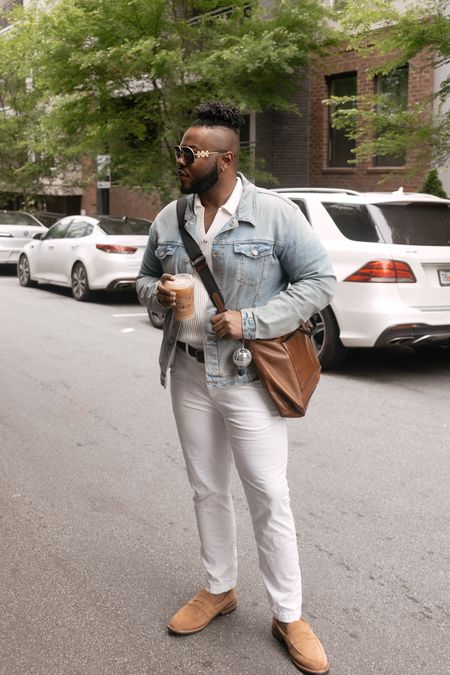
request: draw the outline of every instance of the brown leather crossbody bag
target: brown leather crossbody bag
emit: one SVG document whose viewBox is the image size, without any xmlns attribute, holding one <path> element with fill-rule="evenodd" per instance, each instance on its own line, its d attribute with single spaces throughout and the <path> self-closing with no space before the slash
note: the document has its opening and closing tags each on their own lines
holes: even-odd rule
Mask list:
<svg viewBox="0 0 450 675">
<path fill-rule="evenodd" d="M 303 322 L 297 329 L 287 335 L 270 339 L 245 340 L 245 345 L 249 350 L 260 379 L 266 388 L 281 417 L 301 417 L 305 415 L 310 400 L 319 381 L 321 368 L 311 338 L 313 331 L 310 322 Z M 177 215 L 179 228 L 184 245 L 193 266 L 198 273 L 213 303 L 220 313 L 227 310 L 220 290 L 207 264 L 200 247 L 184 227 L 184 218 L 187 202 L 186 198 L 182 198 L 177 201 Z"/>
</svg>

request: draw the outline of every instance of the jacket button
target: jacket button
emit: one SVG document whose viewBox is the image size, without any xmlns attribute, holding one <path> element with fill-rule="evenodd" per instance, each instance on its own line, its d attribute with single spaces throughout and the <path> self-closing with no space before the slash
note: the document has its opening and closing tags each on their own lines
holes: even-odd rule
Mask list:
<svg viewBox="0 0 450 675">
<path fill-rule="evenodd" d="M 252 255 L 256 257 L 257 255 L 258 257 L 259 253 L 257 249 L 253 249 L 252 251 Z"/>
</svg>

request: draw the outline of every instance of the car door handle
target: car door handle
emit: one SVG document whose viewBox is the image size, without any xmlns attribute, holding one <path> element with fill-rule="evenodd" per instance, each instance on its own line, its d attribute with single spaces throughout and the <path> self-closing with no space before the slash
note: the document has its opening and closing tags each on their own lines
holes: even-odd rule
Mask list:
<svg viewBox="0 0 450 675">
<path fill-rule="evenodd" d="M 72 244 L 71 249 L 75 249 L 78 248 L 78 245 L 73 245 Z"/>
<path fill-rule="evenodd" d="M 48 247 L 49 249 L 53 249 L 54 247 L 54 245 L 49 245 Z"/>
</svg>

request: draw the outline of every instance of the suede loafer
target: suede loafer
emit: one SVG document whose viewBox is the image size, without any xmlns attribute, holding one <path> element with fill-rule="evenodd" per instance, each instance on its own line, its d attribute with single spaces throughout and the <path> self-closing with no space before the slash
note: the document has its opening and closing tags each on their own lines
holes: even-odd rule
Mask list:
<svg viewBox="0 0 450 675">
<path fill-rule="evenodd" d="M 172 617 L 168 625 L 168 630 L 173 633 L 181 635 L 194 633 L 203 630 L 217 615 L 224 615 L 230 613 L 236 609 L 237 605 L 236 592 L 232 589 L 223 594 L 220 594 L 221 598 L 218 600 L 219 596 L 212 594 L 205 590 L 202 590 L 198 593 Z"/>
<path fill-rule="evenodd" d="M 274 618 L 272 622 L 272 629 L 273 635 L 287 646 L 291 659 L 298 669 L 309 675 L 326 675 L 329 671 L 329 664 L 324 650 L 319 640 L 312 630 L 308 623 L 302 619 L 291 623 L 283 624 L 278 621 Z"/>
</svg>

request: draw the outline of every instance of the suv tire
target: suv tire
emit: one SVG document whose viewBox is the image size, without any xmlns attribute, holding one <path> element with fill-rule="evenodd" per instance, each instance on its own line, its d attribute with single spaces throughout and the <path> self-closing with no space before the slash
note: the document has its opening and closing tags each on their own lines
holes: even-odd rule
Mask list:
<svg viewBox="0 0 450 675">
<path fill-rule="evenodd" d="M 315 334 L 312 339 L 319 360 L 323 371 L 333 370 L 341 365 L 347 355 L 348 350 L 342 343 L 339 337 L 339 328 L 335 317 L 330 307 L 325 308 L 313 316 L 317 329 Z"/>
<path fill-rule="evenodd" d="M 155 328 L 157 328 L 161 329 L 163 326 L 165 318 L 165 314 L 161 312 L 158 312 L 147 309 L 148 314 L 150 322 Z"/>
</svg>

